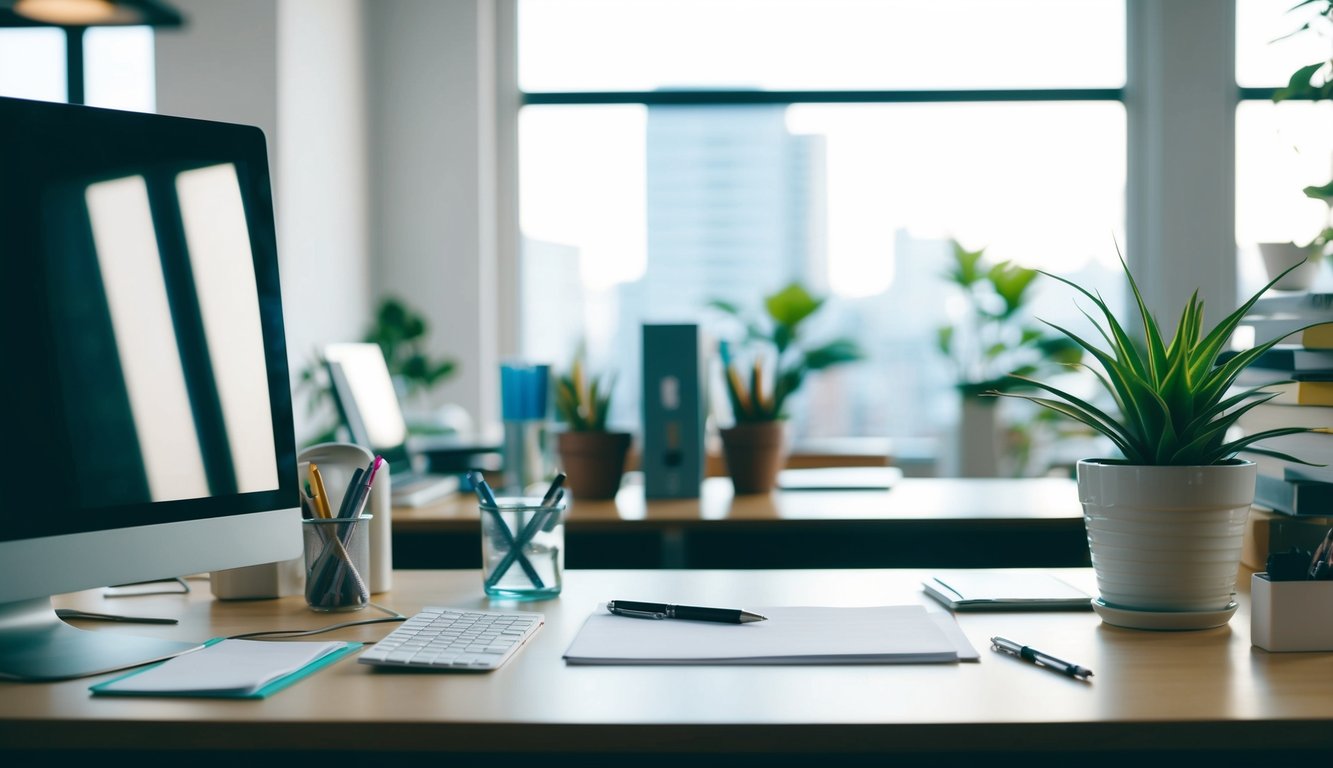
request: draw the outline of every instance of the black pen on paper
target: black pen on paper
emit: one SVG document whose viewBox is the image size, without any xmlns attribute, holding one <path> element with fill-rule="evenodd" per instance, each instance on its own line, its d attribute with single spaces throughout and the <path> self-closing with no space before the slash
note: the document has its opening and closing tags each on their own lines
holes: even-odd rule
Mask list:
<svg viewBox="0 0 1333 768">
<path fill-rule="evenodd" d="M 991 638 L 992 649 L 1005 654 L 1014 656 L 1041 666 L 1049 668 L 1075 678 L 1085 680 L 1093 675 L 1092 671 L 1079 665 L 1064 661 L 1031 647 L 998 636 Z"/>
<path fill-rule="evenodd" d="M 608 611 L 616 615 L 636 618 L 657 619 L 673 619 L 743 624 L 767 620 L 766 617 L 752 612 L 736 609 L 725 609 L 620 600 L 614 600 L 607 604 Z"/>
</svg>

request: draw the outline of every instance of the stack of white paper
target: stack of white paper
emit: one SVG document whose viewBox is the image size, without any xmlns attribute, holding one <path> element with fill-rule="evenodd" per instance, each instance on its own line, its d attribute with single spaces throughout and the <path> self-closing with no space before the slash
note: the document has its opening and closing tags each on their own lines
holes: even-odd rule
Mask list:
<svg viewBox="0 0 1333 768">
<path fill-rule="evenodd" d="M 746 607 L 767 617 L 766 621 L 738 624 L 667 619 L 659 620 L 614 616 L 601 605 L 587 620 L 563 657 L 569 664 L 831 664 L 952 662 L 979 658 L 951 615 L 943 612 L 930 612 L 918 605 L 847 608 L 835 607 Z"/>
</svg>

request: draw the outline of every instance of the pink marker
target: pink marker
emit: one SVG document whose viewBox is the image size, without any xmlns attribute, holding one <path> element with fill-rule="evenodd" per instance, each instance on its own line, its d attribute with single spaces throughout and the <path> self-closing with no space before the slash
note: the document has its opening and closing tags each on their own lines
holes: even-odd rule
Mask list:
<svg viewBox="0 0 1333 768">
<path fill-rule="evenodd" d="M 378 470 L 384 462 L 382 455 L 377 455 L 374 460 L 369 470 L 367 479 L 365 483 L 367 486 L 371 485 Z"/>
</svg>

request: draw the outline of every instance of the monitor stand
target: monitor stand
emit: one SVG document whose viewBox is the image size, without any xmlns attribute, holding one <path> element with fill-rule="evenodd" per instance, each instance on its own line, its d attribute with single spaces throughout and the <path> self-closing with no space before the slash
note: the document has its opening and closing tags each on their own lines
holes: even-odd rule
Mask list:
<svg viewBox="0 0 1333 768">
<path fill-rule="evenodd" d="M 0 679 L 31 681 L 54 681 L 95 675 L 158 661 L 198 648 L 202 644 L 121 634 L 111 631 L 87 631 L 70 626 L 56 616 L 49 597 L 0 604 Z"/>
</svg>

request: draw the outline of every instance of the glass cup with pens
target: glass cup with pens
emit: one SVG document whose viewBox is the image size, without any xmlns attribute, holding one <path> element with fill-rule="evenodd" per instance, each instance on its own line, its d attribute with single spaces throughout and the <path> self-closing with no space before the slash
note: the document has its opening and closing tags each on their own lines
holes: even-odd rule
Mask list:
<svg viewBox="0 0 1333 768">
<path fill-rule="evenodd" d="M 473 473 L 472 480 L 479 499 L 482 541 L 482 573 L 485 593 L 492 598 L 522 600 L 543 599 L 559 595 L 562 587 L 564 548 L 564 521 L 567 504 L 562 484 L 564 476 L 559 474 L 544 497 L 495 497 L 479 473 Z"/>
<path fill-rule="evenodd" d="M 369 556 L 368 530 L 370 515 L 363 515 L 375 477 L 384 460 L 379 456 L 365 468 L 356 468 L 341 498 L 331 497 L 325 485 L 323 475 L 316 463 L 309 463 L 308 478 L 302 485 L 303 532 L 307 604 L 315 611 L 350 611 L 364 609 L 369 603 L 370 590 L 364 576 L 367 572 Z"/>
</svg>

